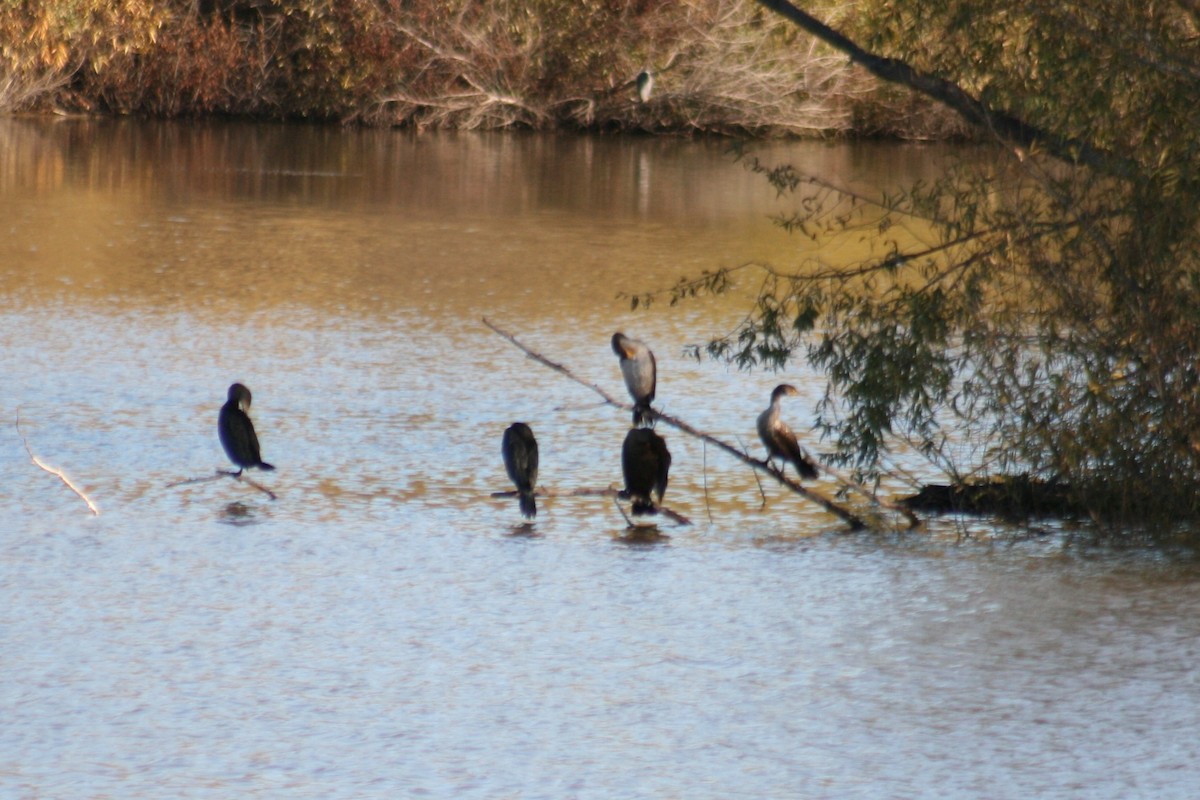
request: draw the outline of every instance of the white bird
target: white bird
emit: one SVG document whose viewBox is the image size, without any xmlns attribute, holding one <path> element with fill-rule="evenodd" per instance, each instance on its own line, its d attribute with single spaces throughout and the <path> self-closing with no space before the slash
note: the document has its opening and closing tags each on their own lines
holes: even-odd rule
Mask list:
<svg viewBox="0 0 1200 800">
<path fill-rule="evenodd" d="M 638 74 L 636 80 L 636 85 L 638 98 L 641 103 L 647 102 L 651 95 L 654 85 L 654 78 L 652 73 L 647 69 L 643 69 Z"/>
</svg>

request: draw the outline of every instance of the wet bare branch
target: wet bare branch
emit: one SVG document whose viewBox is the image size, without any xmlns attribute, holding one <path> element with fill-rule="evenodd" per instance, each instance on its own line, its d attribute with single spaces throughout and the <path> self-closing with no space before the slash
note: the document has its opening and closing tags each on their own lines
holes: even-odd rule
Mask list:
<svg viewBox="0 0 1200 800">
<path fill-rule="evenodd" d="M 539 489 L 535 493 L 535 497 L 543 498 L 594 496 L 604 497 L 611 496 L 619 498 L 621 491 L 613 487 L 597 488 L 582 487 L 568 490 Z M 655 505 L 656 511 L 679 525 L 689 525 L 693 524 L 689 518 L 665 506 Z M 518 492 L 514 490 L 492 492 L 490 496 L 494 498 L 509 498 L 517 496 Z"/>
<path fill-rule="evenodd" d="M 808 33 L 849 56 L 850 60 L 880 79 L 907 87 L 946 106 L 976 128 L 990 132 L 1000 140 L 1024 150 L 1040 149 L 1067 163 L 1082 163 L 1118 177 L 1128 177 L 1137 171 L 1128 159 L 1083 140 L 1062 136 L 1032 124 L 1021 118 L 992 107 L 957 84 L 940 76 L 919 71 L 907 62 L 868 51 L 836 29 L 824 23 L 786 0 L 757 0 L 761 5 L 770 9 Z"/>
<path fill-rule="evenodd" d="M 676 417 L 651 409 L 653 419 L 660 420 L 672 427 L 722 450 L 756 470 L 770 475 L 780 484 L 843 520 L 854 530 L 866 528 L 867 524 L 849 509 L 787 477 L 764 461 L 751 457 L 739 449 L 711 435 L 701 431 Z M 607 404 L 626 411 L 632 411 L 632 406 L 616 399 L 599 387 L 576 376 L 566 367 L 545 357 L 523 344 L 512 334 L 502 329 L 484 317 L 482 322 L 489 328 L 535 360 L 571 380 L 592 390 L 604 399 Z"/>
<path fill-rule="evenodd" d="M 39 468 L 59 478 L 65 485 L 85 502 L 93 515 L 98 517 L 99 509 L 86 493 L 76 486 L 62 470 L 48 465 L 41 461 L 32 451 L 20 427 L 19 412 L 14 423 L 16 430 L 32 463 Z"/>
<path fill-rule="evenodd" d="M 167 484 L 167 488 L 219 480 L 223 477 L 233 478 L 248 485 L 265 494 L 272 500 L 277 500 L 277 495 L 269 489 L 241 472 L 242 473 L 218 469 L 213 475 L 187 479 L 183 479 Z"/>
<path fill-rule="evenodd" d="M 760 510 L 765 509 L 767 502 L 767 497 L 761 481 L 758 475 L 757 471 L 752 471 L 761 499 L 761 503 Z M 740 436 L 738 438 L 738 444 L 742 447 L 744 452 L 748 452 L 746 447 Z"/>
</svg>

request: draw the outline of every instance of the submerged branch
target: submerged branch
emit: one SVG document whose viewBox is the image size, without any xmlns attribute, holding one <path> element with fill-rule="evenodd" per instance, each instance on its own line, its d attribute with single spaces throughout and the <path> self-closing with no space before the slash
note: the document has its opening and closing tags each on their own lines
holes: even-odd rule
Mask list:
<svg viewBox="0 0 1200 800">
<path fill-rule="evenodd" d="M 677 418 L 651 409 L 652 419 L 659 420 L 691 436 L 722 450 L 756 470 L 769 474 L 780 484 L 838 517 L 848 524 L 853 531 L 868 527 L 864 521 L 847 508 L 800 484 L 770 466 L 767 462 L 753 458 L 735 447 L 711 435 L 697 429 Z M 524 352 L 532 359 L 597 393 L 608 404 L 626 411 L 632 411 L 632 406 L 614 398 L 597 385 L 587 382 L 573 374 L 568 368 L 543 356 L 522 343 L 512 334 L 498 327 L 487 318 L 483 318 L 483 324 Z"/>
<path fill-rule="evenodd" d="M 602 497 L 611 496 L 620 498 L 621 491 L 613 487 L 597 488 L 588 488 L 584 487 L 565 490 L 554 490 L 540 489 L 535 492 L 535 497 L 543 498 L 566 497 L 598 496 Z M 680 525 L 689 525 L 693 524 L 689 518 L 664 506 L 657 505 L 654 510 Z M 491 498 L 509 498 L 518 496 L 519 492 L 515 490 L 491 492 Z"/>
<path fill-rule="evenodd" d="M 87 495 L 73 483 L 63 471 L 45 464 L 33 453 L 20 427 L 19 412 L 15 421 L 15 427 L 27 453 L 35 466 L 59 478 L 65 485 L 85 502 L 93 515 L 98 517 L 99 509 Z"/>
</svg>

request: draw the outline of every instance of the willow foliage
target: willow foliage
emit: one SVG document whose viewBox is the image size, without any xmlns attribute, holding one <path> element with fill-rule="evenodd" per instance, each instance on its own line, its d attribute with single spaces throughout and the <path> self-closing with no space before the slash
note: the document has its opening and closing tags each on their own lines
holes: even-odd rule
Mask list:
<svg viewBox="0 0 1200 800">
<path fill-rule="evenodd" d="M 941 0 L 870 0 L 846 40 L 868 51 L 854 60 L 948 101 L 976 124 L 991 156 L 950 167 L 937 182 L 915 185 L 894 196 L 860 198 L 793 168 L 745 161 L 797 200 L 797 212 L 779 223 L 815 242 L 871 231 L 874 254 L 865 260 L 791 269 L 756 267 L 768 273 L 752 312 L 738 330 L 706 344 L 708 354 L 740 364 L 780 367 L 801 353 L 828 378 L 818 423 L 844 462 L 877 473 L 882 455 L 901 441 L 910 443 L 953 477 L 1019 473 L 1073 487 L 1080 501 L 1102 514 L 1200 514 L 1200 227 L 1200 17 L 1191 3 L 1120 0 L 1111 3 Z M 737 271 L 722 271 L 676 285 L 672 299 L 726 290 Z"/>
</svg>

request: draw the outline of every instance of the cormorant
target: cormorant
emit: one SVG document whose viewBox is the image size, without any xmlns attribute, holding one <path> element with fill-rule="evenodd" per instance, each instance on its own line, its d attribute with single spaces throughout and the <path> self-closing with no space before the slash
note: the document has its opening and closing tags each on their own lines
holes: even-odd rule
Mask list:
<svg viewBox="0 0 1200 800">
<path fill-rule="evenodd" d="M 788 425 L 780 418 L 780 402 L 782 397 L 798 395 L 798 391 L 791 385 L 781 384 L 773 390 L 769 407 L 759 415 L 757 422 L 758 433 L 768 452 L 768 461 L 777 458 L 783 459 L 785 463 L 792 463 L 801 478 L 816 479 L 819 475 L 817 463 L 798 443 L 795 435 Z"/>
<path fill-rule="evenodd" d="M 505 430 L 502 443 L 502 453 L 505 466 L 508 475 L 518 490 L 521 514 L 529 520 L 536 516 L 536 505 L 534 495 L 538 469 L 538 446 L 531 428 L 523 422 L 515 422 Z"/>
<path fill-rule="evenodd" d="M 641 103 L 647 102 L 651 95 L 654 85 L 654 78 L 652 73 L 647 69 L 643 69 L 638 74 L 636 78 L 636 85 L 638 98 Z"/>
<path fill-rule="evenodd" d="M 622 450 L 622 465 L 626 488 L 625 493 L 632 501 L 632 514 L 636 516 L 657 513 L 656 504 L 660 503 L 667 487 L 671 456 L 663 438 L 650 428 L 632 428 L 625 438 Z"/>
<path fill-rule="evenodd" d="M 614 352 L 619 358 L 625 384 L 630 395 L 634 401 L 633 422 L 635 426 L 652 423 L 652 418 L 649 413 L 656 390 L 656 361 L 652 352 L 645 343 L 627 337 L 622 333 L 618 332 L 613 335 L 611 343 Z"/>
<path fill-rule="evenodd" d="M 256 467 L 265 470 L 275 470 L 274 466 L 261 460 L 260 448 L 253 424 L 247 413 L 251 404 L 251 393 L 248 388 L 238 382 L 229 387 L 227 402 L 221 407 L 218 423 L 218 432 L 221 443 L 228 457 L 239 468 L 236 474 L 240 475 L 245 468 Z"/>
</svg>

